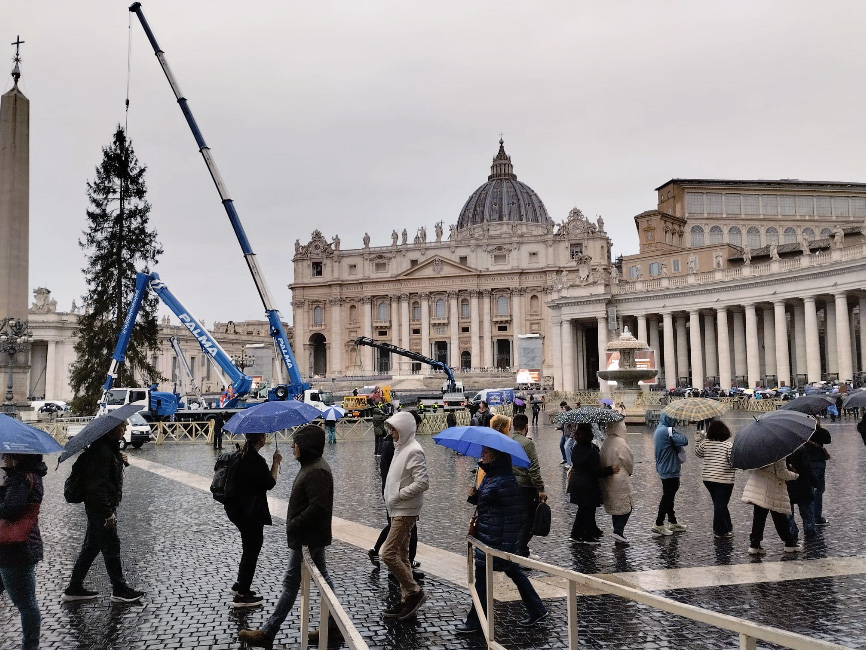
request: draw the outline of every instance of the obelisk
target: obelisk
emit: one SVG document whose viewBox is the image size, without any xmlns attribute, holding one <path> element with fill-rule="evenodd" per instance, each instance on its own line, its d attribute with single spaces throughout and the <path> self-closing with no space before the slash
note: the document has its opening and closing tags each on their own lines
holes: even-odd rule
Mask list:
<svg viewBox="0 0 866 650">
<path fill-rule="evenodd" d="M 12 74 L 14 82 L 12 89 L 0 97 L 0 320 L 6 317 L 27 320 L 29 287 L 28 269 L 29 261 L 29 101 L 18 88 L 20 58 L 16 49 Z M 29 366 L 29 353 L 22 352 L 16 355 L 14 377 L 14 400 L 20 402 L 27 397 L 27 381 Z M 7 357 L 0 360 L 0 382 L 5 390 Z"/>
</svg>

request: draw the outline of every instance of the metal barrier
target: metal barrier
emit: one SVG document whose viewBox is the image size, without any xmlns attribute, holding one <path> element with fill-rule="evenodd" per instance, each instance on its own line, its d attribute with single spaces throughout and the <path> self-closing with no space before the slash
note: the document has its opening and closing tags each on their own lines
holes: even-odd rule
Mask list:
<svg viewBox="0 0 866 650">
<path fill-rule="evenodd" d="M 350 650 L 369 650 L 369 646 L 364 641 L 351 619 L 347 614 L 312 560 L 307 547 L 302 547 L 303 560 L 301 566 L 301 595 L 300 604 L 301 626 L 300 636 L 301 642 L 301 650 L 308 650 L 310 603 L 310 588 L 311 582 L 315 584 L 320 594 L 319 637 L 318 649 L 323 650 L 328 647 L 328 622 L 329 616 L 333 618 L 343 636 L 344 642 Z"/>
<path fill-rule="evenodd" d="M 160 422 L 150 423 L 151 433 L 154 437 L 156 444 L 162 444 L 166 442 L 178 442 L 195 441 L 199 440 L 207 442 L 213 442 L 214 429 L 215 425 L 214 419 L 204 421 L 178 422 Z"/>
<path fill-rule="evenodd" d="M 777 628 L 761 625 L 739 618 L 683 603 L 596 577 L 557 567 L 553 565 L 493 549 L 474 538 L 468 537 L 467 567 L 470 593 L 489 649 L 498 650 L 508 650 L 495 640 L 494 627 L 493 567 L 492 558 L 499 557 L 531 569 L 539 570 L 567 581 L 567 601 L 569 650 L 578 649 L 578 625 L 577 588 L 581 587 L 616 596 L 704 624 L 738 634 L 740 650 L 755 650 L 757 639 L 795 650 L 853 650 L 848 647 L 812 638 Z M 485 577 L 487 590 L 486 617 L 481 606 L 474 582 L 474 547 L 485 553 Z"/>
</svg>

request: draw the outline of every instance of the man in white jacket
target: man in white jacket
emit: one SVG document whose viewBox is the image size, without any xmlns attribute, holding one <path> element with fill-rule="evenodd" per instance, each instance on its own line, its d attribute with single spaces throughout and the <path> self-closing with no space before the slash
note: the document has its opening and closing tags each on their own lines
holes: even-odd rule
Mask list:
<svg viewBox="0 0 866 650">
<path fill-rule="evenodd" d="M 391 529 L 381 549 L 381 557 L 391 573 L 395 576 L 401 586 L 401 601 L 383 612 L 385 618 L 407 619 L 414 615 L 427 598 L 426 593 L 414 579 L 409 554 L 409 542 L 410 534 L 419 516 L 423 502 L 423 493 L 429 486 L 425 455 L 422 446 L 415 440 L 416 426 L 415 418 L 409 411 L 400 411 L 385 421 L 385 428 L 394 441 L 395 451 L 385 483 L 384 496 L 387 510 L 391 519 Z"/>
</svg>

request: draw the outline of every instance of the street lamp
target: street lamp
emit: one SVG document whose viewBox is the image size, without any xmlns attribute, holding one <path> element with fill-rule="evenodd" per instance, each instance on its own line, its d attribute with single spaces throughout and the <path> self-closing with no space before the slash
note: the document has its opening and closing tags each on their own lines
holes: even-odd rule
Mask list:
<svg viewBox="0 0 866 650">
<path fill-rule="evenodd" d="M 7 317 L 0 320 L 0 353 L 8 353 L 7 376 L 7 389 L 5 399 L 2 405 L 2 411 L 7 414 L 13 416 L 17 415 L 17 408 L 13 399 L 13 372 L 15 355 L 19 352 L 25 352 L 29 350 L 33 336 L 29 328 L 29 324 L 25 321 L 11 317 Z"/>
<path fill-rule="evenodd" d="M 245 350 L 242 350 L 240 354 L 231 355 L 231 359 L 234 365 L 242 372 L 248 367 L 253 366 L 255 359 L 247 355 Z"/>
</svg>

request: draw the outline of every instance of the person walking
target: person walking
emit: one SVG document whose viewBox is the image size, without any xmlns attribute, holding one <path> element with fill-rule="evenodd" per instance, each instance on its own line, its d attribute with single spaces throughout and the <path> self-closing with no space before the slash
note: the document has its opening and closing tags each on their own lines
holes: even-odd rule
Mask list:
<svg viewBox="0 0 866 650">
<path fill-rule="evenodd" d="M 322 456 L 325 445 L 325 434 L 317 425 L 307 424 L 294 433 L 292 446 L 293 456 L 301 464 L 290 494 L 286 520 L 286 529 L 288 549 L 288 564 L 283 581 L 283 588 L 274 611 L 260 630 L 241 630 L 238 636 L 239 640 L 255 647 L 270 647 L 293 606 L 300 588 L 303 556 L 302 548 L 306 546 L 314 563 L 331 589 L 336 589 L 326 567 L 326 549 L 332 542 L 332 521 L 334 490 L 333 478 L 330 466 Z M 315 631 L 311 635 L 316 641 L 318 636 Z"/>
<path fill-rule="evenodd" d="M 605 511 L 612 517 L 613 537 L 616 543 L 629 544 L 629 540 L 625 537 L 624 530 L 633 508 L 633 495 L 630 478 L 633 474 L 634 458 L 627 441 L 627 432 L 624 419 L 609 425 L 607 429 L 607 435 L 599 453 L 600 466 L 620 467 L 620 471 L 612 474 L 601 479 L 602 500 Z"/>
<path fill-rule="evenodd" d="M 827 461 L 831 456 L 824 446 L 832 443 L 830 432 L 821 426 L 820 419 L 816 415 L 817 426 L 815 431 L 810 438 L 806 445 L 802 446 L 803 458 L 809 466 L 814 477 L 815 484 L 812 490 L 812 512 L 816 526 L 820 527 L 828 525 L 828 520 L 823 514 L 823 497 L 825 490 L 825 482 Z"/>
<path fill-rule="evenodd" d="M 530 468 L 525 468 L 513 466 L 513 473 L 517 482 L 523 517 L 517 543 L 517 554 L 526 557 L 530 556 L 529 542 L 531 539 L 536 509 L 541 501 L 547 501 L 544 483 L 541 475 L 537 452 L 534 442 L 527 437 L 528 419 L 525 414 L 516 414 L 512 421 L 512 429 L 510 437 L 520 443 L 530 461 Z"/>
<path fill-rule="evenodd" d="M 239 451 L 239 457 L 232 481 L 232 497 L 223 504 L 228 518 L 237 528 L 241 535 L 242 551 L 236 581 L 230 591 L 234 596 L 232 607 L 238 608 L 259 606 L 263 601 L 262 596 L 255 593 L 251 588 L 264 538 L 264 526 L 272 524 L 266 493 L 275 486 L 282 455 L 275 450 L 270 468 L 258 451 L 266 444 L 266 433 L 248 433 L 244 444 Z"/>
<path fill-rule="evenodd" d="M 509 455 L 483 446 L 479 465 L 484 471 L 484 478 L 479 486 L 470 490 L 468 502 L 476 505 L 477 521 L 476 539 L 495 549 L 512 553 L 516 552 L 522 517 L 522 509 L 517 481 L 512 472 L 512 461 Z M 527 627 L 535 624 L 547 615 L 546 607 L 520 566 L 500 558 L 493 558 L 493 571 L 503 571 L 515 584 L 527 611 L 526 616 L 519 621 L 519 625 Z M 475 548 L 474 559 L 474 584 L 479 600 L 486 615 L 487 605 L 486 555 Z M 472 634 L 482 632 L 481 623 L 473 601 L 465 621 L 454 629 L 457 634 Z"/>
<path fill-rule="evenodd" d="M 570 496 L 570 501 L 578 506 L 570 537 L 571 541 L 583 544 L 598 545 L 602 532 L 596 524 L 595 515 L 596 508 L 603 503 L 600 479 L 620 472 L 619 466 L 601 466 L 599 449 L 592 444 L 593 434 L 591 424 L 581 422 L 577 427 L 575 435 L 576 442 L 572 450 L 572 465 L 567 485 L 567 492 Z"/>
<path fill-rule="evenodd" d="M 559 443 L 559 447 L 562 458 L 560 465 L 568 465 L 568 462 L 565 447 L 567 441 L 569 437 L 566 433 L 565 428 L 565 424 L 557 426 L 557 429 L 561 431 L 561 438 Z M 570 407 L 565 400 L 560 403 L 560 408 L 561 412 L 566 412 L 572 409 Z"/>
<path fill-rule="evenodd" d="M 795 543 L 799 536 L 799 529 L 796 523 L 794 512 L 795 504 L 799 509 L 804 528 L 804 539 L 814 538 L 817 534 L 816 525 L 813 508 L 814 497 L 813 492 L 817 485 L 817 479 L 801 447 L 793 452 L 787 459 L 788 468 L 799 476 L 795 479 L 787 482 L 787 489 L 792 508 L 789 518 L 790 531 Z"/>
<path fill-rule="evenodd" d="M 657 473 L 662 483 L 662 496 L 659 504 L 657 518 L 651 529 L 653 533 L 660 535 L 667 536 L 687 530 L 687 526 L 678 522 L 674 511 L 675 495 L 679 488 L 681 463 L 678 456 L 679 448 L 688 445 L 688 439 L 682 434 L 674 431 L 673 426 L 676 421 L 665 414 L 661 414 L 659 424 L 654 433 L 654 450 Z M 665 525 L 665 516 L 668 520 L 668 525 Z"/>
<path fill-rule="evenodd" d="M 713 503 L 713 531 L 715 539 L 733 537 L 733 527 L 728 506 L 733 490 L 736 470 L 730 463 L 732 446 L 731 431 L 722 421 L 712 420 L 706 429 L 706 438 L 702 437 L 700 431 L 695 432 L 695 450 L 696 456 L 703 459 L 702 479 Z"/>
<path fill-rule="evenodd" d="M 84 541 L 72 571 L 69 583 L 62 596 L 64 602 L 96 599 L 99 592 L 86 589 L 83 584 L 94 560 L 101 552 L 112 586 L 111 602 L 138 602 L 146 592 L 131 588 L 124 577 L 120 555 L 120 541 L 117 530 L 117 511 L 122 499 L 123 470 L 126 460 L 119 450 L 119 443 L 123 439 L 127 424 L 123 422 L 90 445 L 82 454 L 73 467 L 73 472 L 80 472 L 87 524 Z"/>
<path fill-rule="evenodd" d="M 532 424 L 534 427 L 538 427 L 538 422 L 540 410 L 540 402 L 531 397 L 532 419 Z"/>
<path fill-rule="evenodd" d="M 386 437 L 385 426 L 386 415 L 381 404 L 374 411 L 372 417 L 372 422 L 374 437 L 374 456 L 381 456 L 381 446 L 382 440 Z"/>
<path fill-rule="evenodd" d="M 412 576 L 412 566 L 409 556 L 409 540 L 411 532 L 417 521 L 423 504 L 423 493 L 430 487 L 423 447 L 415 440 L 416 422 L 411 413 L 397 413 L 386 420 L 386 427 L 394 442 L 395 452 L 387 475 L 384 492 L 386 507 L 391 518 L 391 528 L 382 548 L 382 559 L 392 574 L 396 577 L 401 589 L 401 599 L 399 603 L 384 610 L 383 617 L 404 620 L 412 617 L 426 600 L 428 596 Z"/>
<path fill-rule="evenodd" d="M 35 650 L 39 649 L 41 617 L 36 596 L 36 583 L 35 572 L 36 564 L 43 560 L 43 545 L 38 522 L 38 516 L 44 492 L 42 479 L 47 473 L 47 468 L 40 455 L 6 453 L 2 457 L 5 474 L 0 490 L 0 593 L 6 590 L 12 603 L 19 611 L 22 629 L 22 650 Z"/>
<path fill-rule="evenodd" d="M 761 544 L 768 513 L 772 516 L 773 522 L 780 539 L 784 542 L 784 553 L 795 553 L 804 550 L 792 535 L 789 518 L 791 511 L 791 505 L 785 481 L 794 480 L 799 476 L 788 469 L 784 458 L 772 464 L 755 470 L 750 470 L 742 498 L 742 502 L 753 504 L 753 520 L 748 553 L 752 555 L 762 555 L 766 553 Z"/>
</svg>

